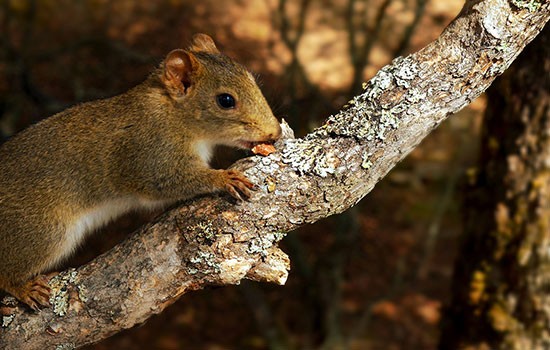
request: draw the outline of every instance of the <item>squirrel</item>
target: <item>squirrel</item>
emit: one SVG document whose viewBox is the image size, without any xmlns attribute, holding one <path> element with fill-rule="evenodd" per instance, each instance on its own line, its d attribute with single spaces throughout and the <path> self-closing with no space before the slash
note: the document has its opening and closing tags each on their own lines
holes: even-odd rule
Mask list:
<svg viewBox="0 0 550 350">
<path fill-rule="evenodd" d="M 237 170 L 214 170 L 208 165 L 214 146 L 221 145 L 249 149 L 258 144 L 277 140 L 281 135 L 281 127 L 251 74 L 240 64 L 220 53 L 211 37 L 205 34 L 195 34 L 188 48 L 172 50 L 145 81 L 125 93 L 106 99 L 81 104 L 49 117 L 17 134 L 0 147 L 0 288 L 35 310 L 49 305 L 48 279 L 43 273 L 55 267 L 75 250 L 89 233 L 130 210 L 160 208 L 203 194 L 225 191 L 238 200 L 247 199 L 256 186 Z"/>
</svg>

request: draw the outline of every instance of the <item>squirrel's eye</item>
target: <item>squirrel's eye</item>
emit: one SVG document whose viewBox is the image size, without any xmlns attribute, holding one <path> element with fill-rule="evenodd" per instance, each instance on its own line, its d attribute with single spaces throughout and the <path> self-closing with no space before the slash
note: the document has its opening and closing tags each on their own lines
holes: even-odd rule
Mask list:
<svg viewBox="0 0 550 350">
<path fill-rule="evenodd" d="M 224 109 L 230 109 L 235 107 L 235 98 L 231 95 L 226 93 L 222 93 L 224 94 L 217 95 L 216 99 L 219 106 Z"/>
</svg>

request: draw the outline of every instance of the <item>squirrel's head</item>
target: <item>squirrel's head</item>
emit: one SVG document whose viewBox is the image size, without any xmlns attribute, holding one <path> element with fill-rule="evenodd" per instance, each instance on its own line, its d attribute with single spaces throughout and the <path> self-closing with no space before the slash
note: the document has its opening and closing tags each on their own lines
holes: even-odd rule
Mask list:
<svg viewBox="0 0 550 350">
<path fill-rule="evenodd" d="M 241 65 L 219 52 L 211 38 L 205 34 L 196 34 L 187 50 L 178 49 L 169 53 L 163 62 L 161 80 L 173 103 L 185 113 L 186 118 L 193 118 L 193 124 L 199 128 L 195 132 L 204 135 L 208 142 L 244 148 L 250 148 L 256 143 L 273 141 L 279 138 L 281 134 L 281 129 L 268 104 L 255 81 L 254 77 Z"/>
</svg>

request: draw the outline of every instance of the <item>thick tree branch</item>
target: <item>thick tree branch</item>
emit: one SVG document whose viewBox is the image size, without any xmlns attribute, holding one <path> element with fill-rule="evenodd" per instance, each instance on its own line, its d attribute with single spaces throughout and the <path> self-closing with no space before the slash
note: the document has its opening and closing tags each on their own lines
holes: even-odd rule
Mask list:
<svg viewBox="0 0 550 350">
<path fill-rule="evenodd" d="M 156 222 L 147 226 L 118 246 L 90 263 L 75 270 L 65 271 L 51 281 L 54 291 L 53 308 L 31 313 L 19 307 L 4 307 L 0 343 L 0 348 L 46 349 L 50 348 L 67 349 L 98 341 L 110 335 L 144 321 L 153 314 L 158 313 L 185 293 L 212 285 L 238 284 L 243 278 L 284 284 L 289 265 L 288 257 L 276 247 L 278 242 L 287 232 L 300 226 L 343 211 L 362 199 L 390 169 L 403 158 L 432 130 L 448 116 L 466 105 L 486 89 L 498 74 L 503 72 L 524 47 L 542 28 L 550 16 L 550 3 L 546 0 L 536 1 L 478 0 L 468 2 L 459 16 L 434 43 L 405 58 L 399 58 L 383 69 L 368 83 L 364 92 L 352 100 L 347 108 L 328 119 L 327 123 L 302 139 L 285 139 L 278 145 L 279 152 L 266 157 L 251 157 L 235 165 L 262 188 L 247 203 L 233 204 L 225 197 L 208 197 L 195 200 L 165 214 Z"/>
</svg>

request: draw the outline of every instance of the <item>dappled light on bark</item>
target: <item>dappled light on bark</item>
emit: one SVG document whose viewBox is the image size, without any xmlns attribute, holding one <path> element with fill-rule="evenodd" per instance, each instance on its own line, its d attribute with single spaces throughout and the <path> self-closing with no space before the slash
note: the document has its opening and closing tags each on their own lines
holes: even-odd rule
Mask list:
<svg viewBox="0 0 550 350">
<path fill-rule="evenodd" d="M 391 30 L 381 31 L 376 26 L 400 27 L 400 41 L 388 46 L 375 38 L 349 38 L 345 30 L 331 33 L 332 42 L 325 42 L 323 34 L 307 32 L 309 27 L 326 23 L 329 12 L 318 11 L 316 16 L 304 16 L 320 4 L 306 1 L 292 3 L 281 12 L 282 1 L 269 3 L 269 10 L 257 10 L 267 17 L 275 11 L 274 38 L 262 27 L 243 41 L 235 33 L 249 33 L 227 14 L 228 9 L 239 14 L 239 6 L 220 5 L 211 13 L 207 3 L 198 5 L 192 12 L 176 11 L 165 13 L 172 28 L 190 24 L 189 33 L 172 31 L 173 36 L 161 35 L 161 6 L 127 3 L 112 5 L 119 11 L 151 11 L 158 14 L 142 24 L 133 23 L 125 14 L 118 28 L 110 29 L 107 35 L 132 45 L 104 44 L 92 36 L 72 45 L 60 45 L 59 52 L 94 50 L 95 61 L 100 61 L 104 50 L 118 53 L 107 65 L 119 63 L 125 68 L 101 81 L 108 89 L 84 90 L 82 82 L 74 81 L 75 100 L 105 96 L 121 88 L 125 81 L 136 83 L 174 41 L 194 32 L 200 14 L 212 16 L 214 36 L 226 53 L 249 56 L 252 69 L 264 72 L 269 88 L 298 87 L 292 94 L 289 120 L 299 138 L 288 137 L 275 146 L 278 151 L 265 157 L 249 157 L 235 165 L 261 188 L 248 202 L 237 205 L 221 197 L 200 198 L 164 214 L 112 250 L 76 270 L 67 270 L 55 281 L 70 299 L 59 297 L 59 307 L 33 315 L 20 308 L 9 308 L 5 327 L 0 330 L 0 346 L 25 341 L 39 349 L 49 346 L 79 346 L 98 341 L 143 321 L 178 300 L 195 296 L 187 292 L 215 285 L 239 284 L 244 279 L 285 284 L 289 266 L 307 282 L 321 281 L 318 288 L 309 288 L 303 300 L 290 296 L 277 308 L 270 301 L 282 299 L 258 292 L 248 284 L 242 290 L 253 314 L 263 340 L 251 339 L 244 346 L 231 331 L 223 335 L 246 348 L 290 348 L 289 344 L 335 347 L 349 345 L 361 349 L 370 345 L 373 319 L 384 319 L 379 334 L 391 334 L 397 321 L 420 339 L 417 344 L 433 344 L 435 335 L 418 330 L 429 326 L 433 333 L 438 319 L 438 302 L 417 292 L 399 296 L 408 267 L 419 280 L 429 280 L 435 268 L 427 269 L 434 246 L 427 239 L 421 256 L 412 269 L 404 254 L 418 246 L 406 228 L 396 239 L 377 221 L 359 214 L 356 208 L 331 222 L 335 235 L 310 232 L 311 249 L 288 232 L 287 250 L 299 253 L 291 261 L 278 245 L 287 232 L 348 209 L 362 199 L 385 175 L 447 117 L 470 103 L 505 69 L 548 19 L 548 4 L 533 10 L 514 7 L 504 0 L 473 1 L 435 42 L 406 58 L 399 58 L 384 68 L 367 84 L 358 84 L 362 77 L 371 76 L 396 53 L 420 50 L 416 28 L 436 23 L 439 19 L 421 15 L 426 2 L 412 1 L 401 18 L 401 1 L 379 1 L 377 9 L 369 9 L 369 23 L 352 23 L 382 36 L 394 35 Z M 55 88 L 47 95 L 30 78 L 28 66 L 14 64 L 16 74 L 10 75 L 10 86 L 18 86 L 50 111 L 64 107 L 57 96 L 63 96 L 61 81 L 68 80 L 67 76 L 51 78 Z M 396 272 L 385 289 L 374 276 L 358 273 L 344 280 L 352 254 L 361 254 L 357 272 L 376 254 L 377 245 L 387 244 L 389 253 L 377 255 Z M 199 319 L 237 320 L 240 310 L 217 315 L 205 306 L 172 318 L 201 334 L 215 333 L 215 327 L 202 329 L 194 323 Z M 422 180 L 436 173 L 428 166 L 424 175 L 412 176 L 410 172 L 395 173 L 392 180 L 400 186 L 392 198 L 395 203 L 403 202 L 402 185 L 422 187 Z M 344 65 L 348 56 L 328 59 L 321 68 L 315 69 L 317 55 L 329 57 L 330 51 L 357 54 L 356 66 Z M 318 277 L 311 264 L 313 250 L 327 253 L 318 260 L 330 267 Z M 384 212 L 389 222 L 398 211 L 393 206 L 381 209 L 375 203 L 369 208 Z M 290 325 L 283 328 L 273 314 L 286 309 Z M 180 348 L 185 340 L 170 338 L 160 348 Z M 274 73 L 288 70 L 290 85 L 281 85 Z M 429 229 L 433 238 L 437 234 L 442 214 L 438 212 Z M 345 327 L 344 313 L 357 315 L 355 327 Z M 204 291 L 217 306 L 221 303 L 218 290 Z M 99 70 L 99 63 L 93 61 L 77 69 Z M 310 134 L 306 133 L 331 114 L 329 120 Z M 401 20 L 383 19 L 382 13 L 395 14 Z M 390 343 L 392 336 L 379 336 L 376 341 Z M 304 316 L 295 311 L 301 308 L 315 311 Z M 389 236 L 382 244 L 373 232 Z M 47 70 L 49 64 L 41 63 L 32 69 Z M 250 58 L 255 51 L 264 59 L 254 61 Z M 443 199 L 453 196 L 452 190 L 444 190 Z M 416 213 L 410 215 L 404 222 L 417 220 Z M 362 292 L 373 297 L 365 304 Z M 349 102 L 339 113 L 334 107 Z M 92 73 L 90 81 L 103 79 Z M 155 49 L 143 49 L 155 41 Z M 180 11 L 184 2 L 174 1 Z M 10 62 L 20 62 L 14 53 Z M 65 53 L 59 64 L 69 59 Z M 353 40 L 357 47 L 346 46 Z M 53 56 L 44 55 L 41 62 Z"/>
</svg>

